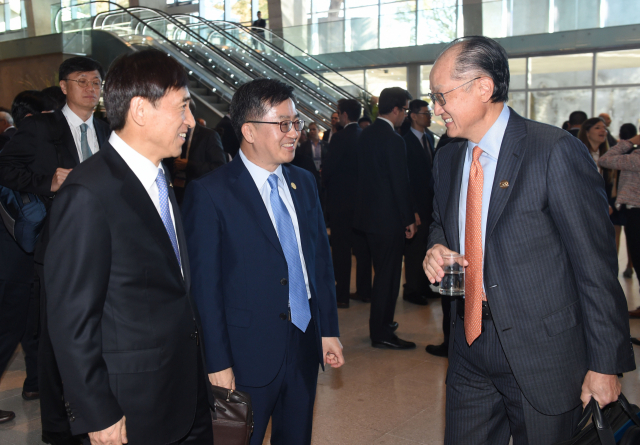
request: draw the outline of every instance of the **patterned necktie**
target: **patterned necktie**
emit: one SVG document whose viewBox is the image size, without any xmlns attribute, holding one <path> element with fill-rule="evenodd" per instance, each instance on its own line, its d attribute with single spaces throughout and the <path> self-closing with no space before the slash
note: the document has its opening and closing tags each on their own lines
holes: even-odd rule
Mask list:
<svg viewBox="0 0 640 445">
<path fill-rule="evenodd" d="M 484 176 L 479 159 L 483 151 L 478 145 L 473 148 L 473 160 L 470 168 L 466 207 L 465 238 L 465 258 L 469 263 L 466 271 L 465 286 L 465 303 L 464 324 L 466 340 L 470 346 L 481 334 L 482 322 L 482 301 L 487 300 L 482 289 L 483 279 L 482 216 L 482 200 Z"/>
<path fill-rule="evenodd" d="M 305 332 L 311 318 L 308 296 L 305 283 L 297 240 L 292 220 L 290 215 L 286 207 L 279 194 L 278 187 L 278 176 L 272 173 L 268 179 L 269 184 L 271 188 L 270 195 L 270 201 L 275 220 L 280 242 L 286 259 L 288 271 L 289 283 L 289 302 L 290 306 L 292 323 L 302 331 Z"/>
<path fill-rule="evenodd" d="M 175 254 L 181 267 L 181 262 L 175 229 L 171 218 L 167 184 L 163 171 L 160 167 L 156 179 L 158 190 L 160 209 L 160 215 L 171 242 Z"/>
<path fill-rule="evenodd" d="M 84 123 L 80 125 L 81 135 L 81 151 L 82 157 L 81 162 L 86 160 L 94 154 L 90 150 L 87 138 L 87 134 L 88 124 Z"/>
</svg>

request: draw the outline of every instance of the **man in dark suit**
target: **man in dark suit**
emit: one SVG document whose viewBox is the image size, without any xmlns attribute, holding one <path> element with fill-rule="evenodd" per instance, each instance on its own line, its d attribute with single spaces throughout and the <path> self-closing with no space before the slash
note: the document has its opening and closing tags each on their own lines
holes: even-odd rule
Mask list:
<svg viewBox="0 0 640 445">
<path fill-rule="evenodd" d="M 202 320 L 203 338 L 209 378 L 213 385 L 246 391 L 251 395 L 254 414 L 252 445 L 261 445 L 269 422 L 272 417 L 271 442 L 280 444 L 307 445 L 311 442 L 312 420 L 319 364 L 340 367 L 344 361 L 339 336 L 334 279 L 327 236 L 315 182 L 309 173 L 288 164 L 293 159 L 298 133 L 304 126 L 296 111 L 292 87 L 274 79 L 258 79 L 241 86 L 232 99 L 230 114 L 241 144 L 239 155 L 229 164 L 192 182 L 187 189 L 183 209 L 193 280 L 193 293 Z"/>
<path fill-rule="evenodd" d="M 0 184 L 17 191 L 34 193 L 43 197 L 46 206 L 50 207 L 55 195 L 71 170 L 97 152 L 100 145 L 107 140 L 109 131 L 105 123 L 92 117 L 99 100 L 101 87 L 104 74 L 101 66 L 94 60 L 84 57 L 73 57 L 63 62 L 59 69 L 60 85 L 67 98 L 67 104 L 59 111 L 31 116 L 22 122 L 18 131 L 0 154 Z M 45 224 L 34 254 L 35 269 L 41 283 L 40 290 L 41 320 L 38 361 L 40 398 L 43 442 L 53 444 L 78 443 L 70 438 L 68 418 L 63 399 L 62 384 L 52 349 L 47 326 L 46 293 L 43 276 L 44 256 L 49 237 Z"/>
<path fill-rule="evenodd" d="M 312 122 L 308 124 L 308 137 L 307 141 L 303 142 L 296 151 L 296 155 L 301 154 L 309 158 L 311 158 L 314 164 L 316 171 L 320 173 L 327 158 L 328 150 L 328 144 L 319 138 L 319 131 L 316 122 Z"/>
<path fill-rule="evenodd" d="M 354 219 L 354 227 L 365 233 L 372 258 L 375 275 L 371 299 L 371 310 L 369 323 L 372 346 L 380 348 L 397 349 L 408 349 L 415 348 L 415 343 L 402 340 L 394 333 L 397 327 L 394 317 L 402 270 L 402 260 L 405 238 L 412 239 L 416 230 L 415 219 L 408 175 L 406 148 L 404 140 L 396 133 L 395 128 L 400 126 L 405 118 L 411 96 L 405 89 L 395 87 L 382 90 L 379 101 L 379 116 L 371 126 L 362 131 L 358 146 L 358 181 Z"/>
<path fill-rule="evenodd" d="M 575 111 L 570 114 L 569 119 L 569 123 L 570 127 L 568 131 L 574 136 L 577 137 L 579 132 L 582 125 L 588 118 L 587 114 L 582 111 Z"/>
<path fill-rule="evenodd" d="M 190 296 L 190 269 L 179 209 L 161 160 L 179 155 L 188 129 L 196 124 L 189 109 L 188 75 L 180 64 L 156 49 L 123 55 L 112 64 L 105 85 L 105 103 L 113 133 L 98 153 L 71 172 L 52 205 L 49 224 L 50 238 L 45 260 L 49 331 L 64 384 L 65 405 L 74 434 L 88 433 L 91 445 L 132 443 L 209 444 L 213 441 L 206 382 L 200 348 L 196 311 Z"/>
<path fill-rule="evenodd" d="M 14 121 L 10 113 L 4 111 L 0 111 L 0 151 L 6 143 L 13 135 L 17 131 L 14 125 Z"/>
<path fill-rule="evenodd" d="M 334 135 L 343 129 L 343 127 L 340 123 L 340 118 L 338 112 L 334 112 L 331 116 L 331 127 L 329 131 L 325 131 L 323 135 L 322 140 L 324 143 L 329 144 L 333 136 Z"/>
<path fill-rule="evenodd" d="M 357 121 L 360 116 L 362 108 L 361 104 L 355 99 L 343 100 L 339 105 L 340 124 L 345 128 L 333 137 L 328 149 L 327 158 L 323 165 L 323 179 L 326 189 L 327 206 L 331 228 L 331 240 L 334 271 L 336 282 L 336 293 L 338 308 L 349 308 L 352 259 L 351 251 L 353 242 L 353 216 L 357 183 L 357 170 L 358 166 L 357 151 L 358 139 L 362 130 L 358 126 Z M 361 257 L 357 262 L 358 271 L 356 275 L 361 281 L 368 276 L 368 287 L 371 288 L 371 262 L 370 257 L 367 264 Z"/>
<path fill-rule="evenodd" d="M 489 38 L 475 36 L 454 40 L 438 58 L 429 76 L 435 113 L 443 118 L 450 137 L 468 140 L 449 144 L 437 153 L 434 168 L 434 222 L 431 228 L 425 270 L 432 283 L 444 277 L 442 254 L 459 252 L 465 255 L 465 298 L 453 301 L 447 389 L 445 444 L 482 443 L 505 445 L 509 442 L 546 445 L 571 438 L 584 406 L 593 397 L 603 406 L 616 400 L 621 390 L 617 375 L 635 368 L 624 294 L 617 280 L 617 257 L 603 180 L 584 145 L 561 129 L 523 119 L 507 106 L 509 79 L 508 56 L 501 46 Z"/>
<path fill-rule="evenodd" d="M 237 155 L 240 145 L 232 125 L 229 115 L 227 114 L 219 121 L 215 129 L 217 131 L 221 134 L 222 144 L 225 151 L 227 153 L 233 158 Z"/>
</svg>

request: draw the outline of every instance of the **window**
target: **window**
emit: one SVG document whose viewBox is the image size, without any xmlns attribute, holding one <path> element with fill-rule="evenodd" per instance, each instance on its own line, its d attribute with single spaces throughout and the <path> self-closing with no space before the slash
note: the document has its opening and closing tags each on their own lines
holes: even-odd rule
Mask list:
<svg viewBox="0 0 640 445">
<path fill-rule="evenodd" d="M 627 84 L 640 84 L 640 49 L 633 50 L 621 51 L 597 53 L 596 61 L 597 73 L 597 85 Z"/>
<path fill-rule="evenodd" d="M 200 0 L 200 4 L 199 8 L 200 16 L 208 20 L 224 20 L 225 6 L 224 0 Z"/>
<path fill-rule="evenodd" d="M 13 31 L 22 29 L 27 27 L 26 16 L 23 12 L 24 10 L 24 0 L 0 0 L 0 32 Z"/>
<path fill-rule="evenodd" d="M 593 59 L 593 53 L 579 54 L 544 57 L 536 57 L 530 58 L 530 74 L 531 82 L 529 88 L 559 88 L 583 86 L 591 85 L 592 81 Z"/>
<path fill-rule="evenodd" d="M 407 67 L 392 67 L 394 68 L 374 69 L 367 69 L 365 73 L 366 88 L 373 96 L 379 96 L 382 90 L 389 87 L 396 87 L 407 88 Z"/>
</svg>

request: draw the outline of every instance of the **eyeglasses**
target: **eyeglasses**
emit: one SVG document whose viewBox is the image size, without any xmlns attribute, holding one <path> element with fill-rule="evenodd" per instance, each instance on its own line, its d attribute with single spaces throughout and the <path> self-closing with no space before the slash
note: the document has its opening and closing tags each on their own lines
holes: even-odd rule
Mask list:
<svg viewBox="0 0 640 445">
<path fill-rule="evenodd" d="M 247 123 L 251 123 L 274 124 L 279 124 L 281 132 L 286 133 L 290 131 L 293 126 L 297 132 L 301 131 L 304 127 L 305 123 L 303 120 L 290 121 L 288 120 L 277 122 L 251 121 L 247 121 Z"/>
<path fill-rule="evenodd" d="M 410 114 L 410 109 L 406 107 L 402 107 L 402 108 L 404 111 L 406 115 Z"/>
<path fill-rule="evenodd" d="M 444 95 L 449 93 L 462 87 L 476 80 L 481 78 L 483 76 L 479 76 L 464 83 L 446 92 L 442 93 L 427 93 L 427 95 L 431 100 L 433 102 L 437 103 L 441 106 L 444 106 L 446 103 L 446 99 L 445 101 Z"/>
<path fill-rule="evenodd" d="M 102 82 L 99 80 L 90 81 L 84 78 L 81 78 L 76 80 L 72 79 L 61 79 L 67 81 L 72 81 L 77 82 L 78 86 L 83 89 L 88 87 L 91 86 L 94 90 L 98 89 L 102 89 Z"/>
<path fill-rule="evenodd" d="M 422 115 L 426 115 L 430 116 L 433 114 L 429 111 L 427 112 L 414 112 L 411 114 Z"/>
</svg>

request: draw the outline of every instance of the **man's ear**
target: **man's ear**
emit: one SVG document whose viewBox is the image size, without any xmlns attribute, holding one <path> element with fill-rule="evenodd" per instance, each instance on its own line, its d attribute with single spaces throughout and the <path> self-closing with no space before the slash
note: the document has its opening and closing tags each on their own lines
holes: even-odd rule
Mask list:
<svg viewBox="0 0 640 445">
<path fill-rule="evenodd" d="M 131 99 L 129 109 L 129 118 L 139 126 L 145 126 L 148 115 L 150 103 L 145 99 L 141 97 L 137 96 Z"/>
<path fill-rule="evenodd" d="M 63 93 L 63 94 L 67 95 L 68 91 L 67 90 L 67 81 L 65 80 L 60 80 L 59 83 L 59 85 Z"/>
<path fill-rule="evenodd" d="M 491 98 L 494 92 L 494 80 L 489 77 L 481 77 L 478 82 L 480 89 L 480 93 L 482 101 L 486 103 L 491 101 Z"/>
<path fill-rule="evenodd" d="M 248 143 L 252 144 L 256 141 L 255 140 L 254 136 L 255 128 L 254 126 L 248 123 L 242 124 L 241 131 L 244 138 Z"/>
</svg>

